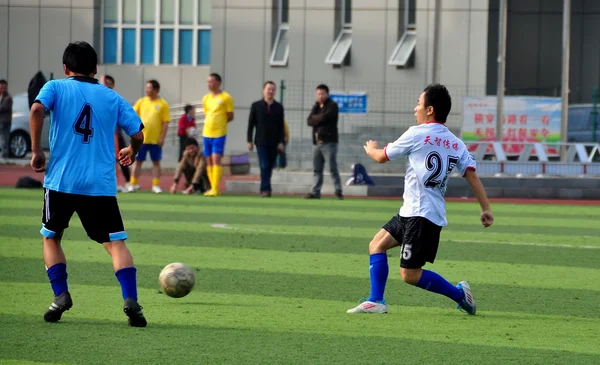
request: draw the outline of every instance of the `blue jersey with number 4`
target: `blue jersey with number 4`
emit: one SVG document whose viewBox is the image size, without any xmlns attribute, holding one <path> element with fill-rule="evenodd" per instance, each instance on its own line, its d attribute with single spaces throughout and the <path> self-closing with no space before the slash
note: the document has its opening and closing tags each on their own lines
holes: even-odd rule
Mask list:
<svg viewBox="0 0 600 365">
<path fill-rule="evenodd" d="M 78 76 L 59 80 L 53 80 L 46 83 L 36 98 L 46 109 L 51 111 L 51 119 L 49 132 L 50 156 L 44 180 L 44 187 L 58 192 L 93 196 L 116 196 L 116 180 L 115 131 L 118 124 L 130 137 L 143 129 L 142 122 L 131 106 L 117 93 L 101 84 L 96 79 Z"/>
</svg>

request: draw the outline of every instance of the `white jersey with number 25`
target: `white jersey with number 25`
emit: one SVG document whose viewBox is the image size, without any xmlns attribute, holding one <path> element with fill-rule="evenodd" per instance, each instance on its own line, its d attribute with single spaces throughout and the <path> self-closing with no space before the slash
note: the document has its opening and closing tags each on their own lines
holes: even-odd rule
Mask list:
<svg viewBox="0 0 600 365">
<path fill-rule="evenodd" d="M 444 197 L 449 176 L 453 169 L 457 167 L 463 177 L 468 169 L 476 170 L 476 163 L 463 142 L 458 138 L 443 124 L 435 122 L 410 127 L 403 135 L 394 142 L 386 145 L 383 150 L 389 160 L 395 160 L 403 156 L 408 156 L 403 197 L 404 202 L 400 210 L 400 217 L 424 217 L 439 226 L 447 226 L 445 202 Z"/>
</svg>

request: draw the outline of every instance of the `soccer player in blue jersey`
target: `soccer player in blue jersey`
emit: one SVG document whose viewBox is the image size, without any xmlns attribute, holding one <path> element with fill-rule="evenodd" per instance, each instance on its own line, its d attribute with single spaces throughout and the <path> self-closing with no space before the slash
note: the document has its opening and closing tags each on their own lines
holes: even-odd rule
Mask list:
<svg viewBox="0 0 600 365">
<path fill-rule="evenodd" d="M 40 91 L 31 109 L 30 116 L 30 126 L 32 133 L 32 168 L 39 173 L 46 171 L 44 182 L 44 199 L 42 219 L 43 253 L 48 275 L 55 297 L 53 302 L 44 315 L 45 322 L 58 322 L 64 312 L 73 306 L 67 283 L 66 259 L 61 244 L 62 235 L 75 211 L 78 215 L 90 239 L 102 244 L 112 258 L 115 274 L 121 286 L 125 312 L 130 326 L 145 327 L 147 323 L 137 299 L 136 269 L 130 252 L 124 242 L 127 238 L 116 197 L 116 176 L 114 172 L 115 130 L 118 124 L 131 138 L 131 145 L 119 151 L 119 162 L 123 165 L 131 165 L 143 141 L 143 124 L 131 106 L 117 93 L 101 84 L 94 77 L 97 72 L 97 54 L 89 44 L 82 41 L 68 44 L 63 55 L 63 67 L 67 78 L 47 82 Z M 50 158 L 47 168 L 45 156 L 40 147 L 41 134 L 45 109 L 51 111 L 50 134 Z"/>
</svg>

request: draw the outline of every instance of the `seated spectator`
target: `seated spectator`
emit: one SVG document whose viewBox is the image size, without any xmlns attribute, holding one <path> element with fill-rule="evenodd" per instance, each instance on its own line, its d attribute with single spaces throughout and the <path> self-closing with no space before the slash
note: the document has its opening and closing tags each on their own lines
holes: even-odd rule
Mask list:
<svg viewBox="0 0 600 365">
<path fill-rule="evenodd" d="M 185 148 L 185 143 L 188 137 L 195 137 L 197 127 L 195 117 L 196 112 L 194 106 L 187 104 L 184 109 L 184 113 L 181 117 L 179 121 L 178 128 L 178 134 L 180 142 L 180 151 L 178 161 L 181 161 L 182 155 Z"/>
<path fill-rule="evenodd" d="M 186 140 L 183 154 L 175 173 L 174 180 L 170 190 L 172 194 L 176 193 L 181 176 L 183 175 L 186 180 L 184 194 L 203 193 L 208 190 L 210 186 L 206 170 L 206 165 L 203 157 L 201 153 L 199 153 L 199 148 L 197 140 L 191 137 Z"/>
</svg>

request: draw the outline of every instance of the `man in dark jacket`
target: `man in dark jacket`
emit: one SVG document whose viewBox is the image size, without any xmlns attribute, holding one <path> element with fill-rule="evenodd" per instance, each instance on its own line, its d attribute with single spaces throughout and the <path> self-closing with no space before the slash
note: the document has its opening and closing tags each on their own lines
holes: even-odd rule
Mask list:
<svg viewBox="0 0 600 365">
<path fill-rule="evenodd" d="M 341 200 L 343 198 L 341 181 L 337 164 L 338 138 L 338 120 L 339 112 L 337 103 L 329 98 L 329 89 L 326 85 L 322 84 L 316 87 L 316 102 L 307 120 L 307 125 L 313 127 L 312 137 L 314 146 L 313 151 L 314 183 L 312 190 L 305 198 L 310 199 L 319 199 L 321 195 L 321 189 L 323 182 L 323 173 L 324 167 L 326 160 L 329 165 L 331 175 L 334 184 L 336 197 Z"/>
<path fill-rule="evenodd" d="M 0 80 L 0 147 L 2 150 L 2 158 L 8 158 L 10 146 L 9 145 L 9 139 L 11 127 L 13 102 L 12 96 L 8 92 L 8 84 L 6 80 Z"/>
<path fill-rule="evenodd" d="M 247 135 L 248 148 L 251 152 L 256 144 L 259 158 L 261 173 L 261 181 L 260 192 L 262 197 L 270 197 L 272 193 L 271 182 L 270 184 L 273 169 L 278 155 L 278 151 L 283 151 L 285 138 L 284 121 L 284 110 L 283 105 L 274 100 L 276 89 L 276 85 L 271 81 L 267 81 L 263 86 L 263 99 L 253 103 L 250 110 Z M 256 128 L 256 133 L 253 140 L 254 129 Z"/>
</svg>

